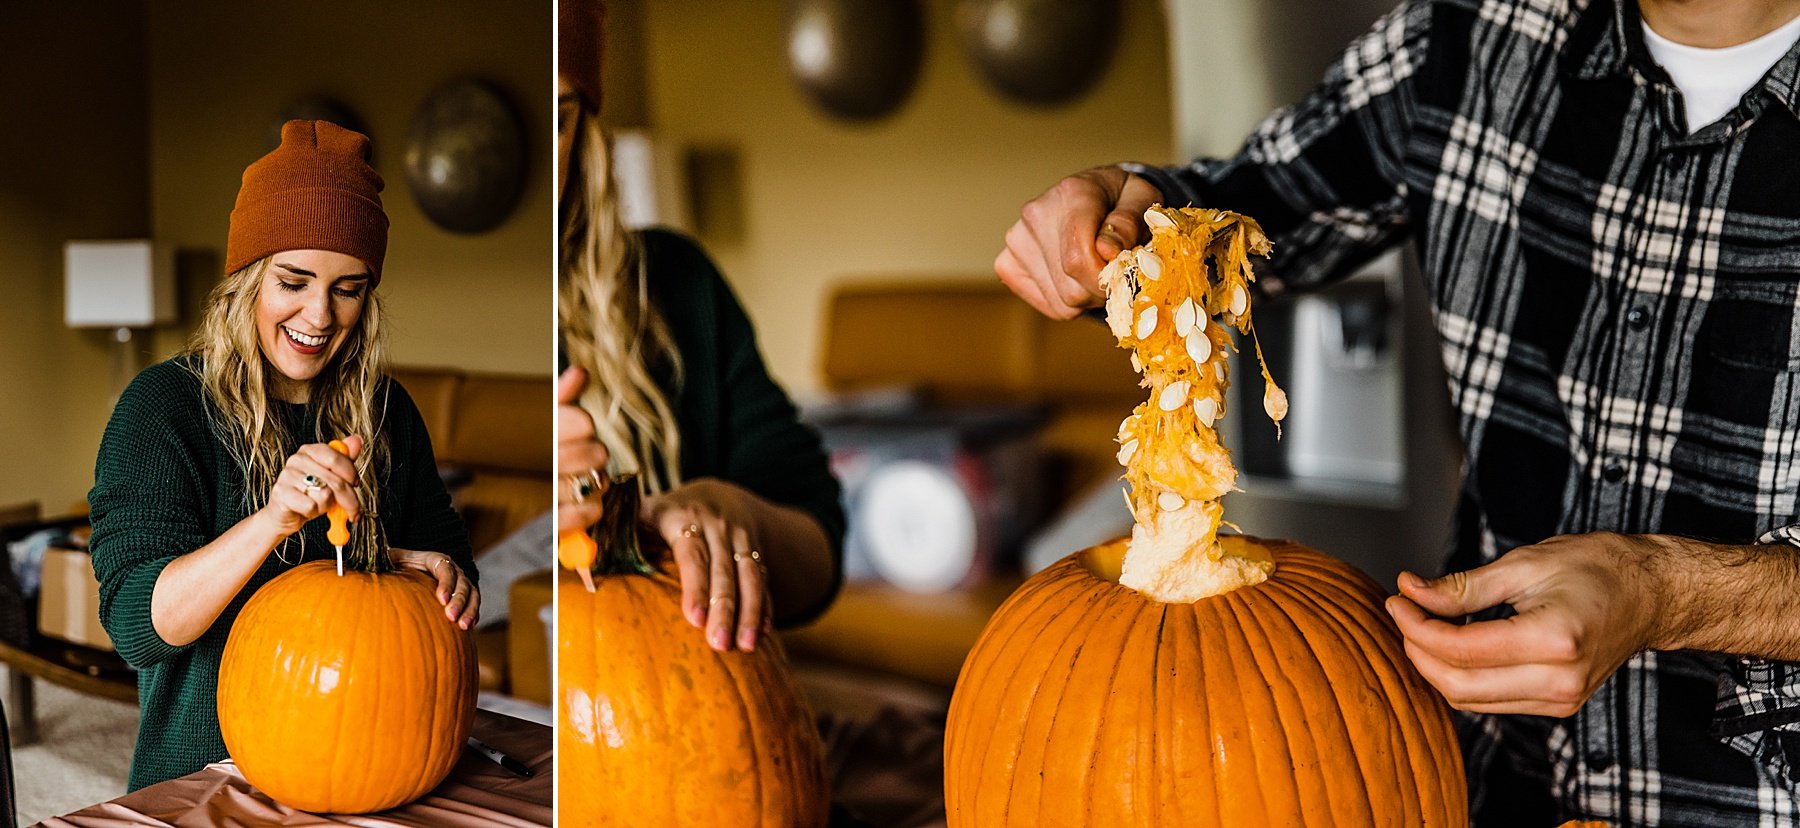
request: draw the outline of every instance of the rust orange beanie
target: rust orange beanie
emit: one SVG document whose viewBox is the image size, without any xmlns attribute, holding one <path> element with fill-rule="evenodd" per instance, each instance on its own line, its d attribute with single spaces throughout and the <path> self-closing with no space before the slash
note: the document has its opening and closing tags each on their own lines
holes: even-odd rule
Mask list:
<svg viewBox="0 0 1800 828">
<path fill-rule="evenodd" d="M 283 124 L 280 146 L 246 168 L 229 223 L 225 273 L 231 274 L 267 256 L 287 250 L 319 249 L 354 256 L 370 268 L 372 287 L 380 281 L 389 224 L 380 201 L 383 180 L 368 163 L 369 138 L 325 121 L 293 120 Z"/>
<path fill-rule="evenodd" d="M 605 10 L 603 0 L 558 0 L 558 44 L 557 67 L 559 74 L 575 88 L 590 111 L 599 112 L 602 100 L 602 72 L 605 30 Z"/>
</svg>

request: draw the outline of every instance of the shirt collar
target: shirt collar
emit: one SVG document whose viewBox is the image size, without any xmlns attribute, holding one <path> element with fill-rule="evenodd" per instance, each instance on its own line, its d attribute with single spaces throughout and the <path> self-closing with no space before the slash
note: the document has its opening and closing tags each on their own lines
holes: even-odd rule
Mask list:
<svg viewBox="0 0 1800 828">
<path fill-rule="evenodd" d="M 1672 82 L 1650 55 L 1644 42 L 1641 15 L 1636 0 L 1591 0 L 1585 9 L 1580 10 L 1567 44 L 1570 74 L 1577 79 L 1592 80 L 1616 76 L 1633 69 L 1646 80 L 1668 84 Z M 1800 41 L 1797 41 L 1762 79 L 1760 85 L 1769 97 L 1781 103 L 1796 116 L 1800 118 Z"/>
<path fill-rule="evenodd" d="M 1635 0 L 1592 0 L 1579 11 L 1565 48 L 1569 72 L 1573 77 L 1584 80 L 1602 79 L 1622 73 L 1626 68 L 1631 35 L 1625 24 L 1627 13 L 1626 4 L 1630 5 L 1629 13 L 1635 23 L 1637 13 Z"/>
</svg>

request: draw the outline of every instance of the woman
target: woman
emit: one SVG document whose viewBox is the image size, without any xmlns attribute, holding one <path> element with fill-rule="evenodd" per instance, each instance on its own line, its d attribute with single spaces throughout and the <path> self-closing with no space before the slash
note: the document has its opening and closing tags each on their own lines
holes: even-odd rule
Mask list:
<svg viewBox="0 0 1800 828">
<path fill-rule="evenodd" d="M 143 371 L 122 394 L 103 437 L 89 499 L 93 523 L 91 549 L 102 596 L 101 618 L 121 656 L 139 670 L 140 728 L 129 784 L 131 790 L 189 773 L 227 757 L 216 714 L 215 691 L 220 659 L 234 618 L 257 588 L 302 561 L 334 556 L 321 515 L 340 506 L 353 522 L 350 554 L 387 552 L 396 564 L 433 574 L 448 623 L 472 626 L 480 607 L 467 535 L 440 480 L 423 420 L 405 391 L 385 376 L 380 282 L 387 232 L 379 175 L 367 164 L 367 137 L 326 122 L 292 121 L 284 125 L 280 147 L 247 168 L 230 221 L 225 279 L 212 291 L 204 320 L 184 354 Z M 348 457 L 325 444 L 343 436 Z"/>
<path fill-rule="evenodd" d="M 636 474 L 645 496 L 640 518 L 666 541 L 678 569 L 685 616 L 716 650 L 754 649 L 766 626 L 806 621 L 824 610 L 839 588 L 844 521 L 839 490 L 815 433 L 797 421 L 795 408 L 763 367 L 749 319 L 712 263 L 692 241 L 664 231 L 629 233 L 621 226 L 609 172 L 607 143 L 597 119 L 600 96 L 598 4 L 565 0 L 561 6 L 559 81 L 559 203 L 562 222 L 561 331 L 570 367 L 559 383 L 559 470 L 565 475 L 559 530 L 582 529 L 600 519 L 600 499 L 587 489 L 605 486 L 608 471 Z"/>
</svg>

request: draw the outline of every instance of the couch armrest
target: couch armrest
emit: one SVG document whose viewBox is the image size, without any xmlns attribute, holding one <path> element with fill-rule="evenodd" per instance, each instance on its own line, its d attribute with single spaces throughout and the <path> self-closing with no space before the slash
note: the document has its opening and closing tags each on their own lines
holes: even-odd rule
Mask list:
<svg viewBox="0 0 1800 828">
<path fill-rule="evenodd" d="M 555 588 L 555 573 L 553 569 L 546 569 L 520 578 L 512 584 L 509 600 L 508 650 L 511 696 L 547 705 L 551 702 L 550 646 L 547 627 L 540 619 L 541 608 L 552 604 Z"/>
</svg>

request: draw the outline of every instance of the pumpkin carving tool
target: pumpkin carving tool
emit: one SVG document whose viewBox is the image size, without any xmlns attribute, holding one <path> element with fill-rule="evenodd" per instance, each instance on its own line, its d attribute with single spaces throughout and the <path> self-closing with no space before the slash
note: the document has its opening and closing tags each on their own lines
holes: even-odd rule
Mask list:
<svg viewBox="0 0 1800 828">
<path fill-rule="evenodd" d="M 557 555 L 560 565 L 576 571 L 589 594 L 597 590 L 592 571 L 600 559 L 601 541 L 605 542 L 609 557 L 638 556 L 637 519 L 641 496 L 634 473 L 612 478 L 601 492 L 602 518 L 591 528 L 562 531 L 558 537 Z"/>
<path fill-rule="evenodd" d="M 342 507 L 335 504 L 327 508 L 327 516 L 330 523 L 327 536 L 328 541 L 334 545 L 336 554 L 336 570 L 339 577 L 344 575 L 344 547 L 350 540 L 347 515 Z M 347 445 L 341 440 L 332 440 L 329 444 L 330 448 L 345 456 L 349 454 Z"/>
</svg>

